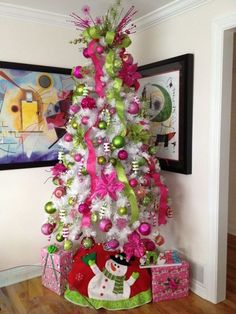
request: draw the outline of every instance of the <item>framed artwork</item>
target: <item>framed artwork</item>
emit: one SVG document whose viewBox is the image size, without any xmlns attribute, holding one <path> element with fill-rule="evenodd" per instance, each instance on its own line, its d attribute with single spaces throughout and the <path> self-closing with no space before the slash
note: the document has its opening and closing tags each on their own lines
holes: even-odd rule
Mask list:
<svg viewBox="0 0 236 314">
<path fill-rule="evenodd" d="M 157 156 L 160 162 L 160 165 L 163 170 L 187 174 L 191 174 L 192 168 L 192 112 L 193 90 L 193 53 L 183 55 L 139 67 L 139 71 L 143 77 L 139 80 L 140 86 L 140 96 L 146 101 L 150 115 L 151 125 L 151 144 L 157 147 Z"/>
<path fill-rule="evenodd" d="M 65 124 L 68 119 L 67 111 L 71 103 L 73 85 L 73 81 L 70 69 L 16 63 L 4 62 L 0 62 L 0 170 L 31 167 L 49 166 L 55 164 L 58 156 L 58 140 L 66 133 Z"/>
</svg>

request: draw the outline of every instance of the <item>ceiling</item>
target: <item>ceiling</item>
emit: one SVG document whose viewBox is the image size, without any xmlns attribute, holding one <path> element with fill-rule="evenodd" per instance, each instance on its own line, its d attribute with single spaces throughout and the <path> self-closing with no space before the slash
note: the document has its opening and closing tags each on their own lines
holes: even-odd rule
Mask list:
<svg viewBox="0 0 236 314">
<path fill-rule="evenodd" d="M 21 6 L 26 7 L 37 10 L 41 10 L 59 14 L 64 15 L 68 15 L 72 12 L 80 13 L 82 8 L 85 4 L 90 6 L 91 10 L 91 14 L 93 17 L 100 16 L 104 15 L 108 7 L 116 1 L 109 0 L 40 0 L 36 1 L 28 0 L 0 0 L 0 4 L 9 4 L 17 6 Z M 122 0 L 122 6 L 126 11 L 133 4 L 138 11 L 135 17 L 136 19 L 161 8 L 162 7 L 171 3 L 176 2 L 176 0 Z"/>
</svg>

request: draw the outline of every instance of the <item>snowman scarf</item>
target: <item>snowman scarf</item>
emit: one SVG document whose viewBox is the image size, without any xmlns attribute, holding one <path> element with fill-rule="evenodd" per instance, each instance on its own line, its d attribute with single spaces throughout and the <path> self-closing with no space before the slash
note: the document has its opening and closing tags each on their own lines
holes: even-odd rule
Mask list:
<svg viewBox="0 0 236 314">
<path fill-rule="evenodd" d="M 115 283 L 113 291 L 114 294 L 123 294 L 123 286 L 125 278 L 125 276 L 116 276 L 112 274 L 105 268 L 104 267 L 103 274 L 109 279 L 115 281 Z"/>
</svg>

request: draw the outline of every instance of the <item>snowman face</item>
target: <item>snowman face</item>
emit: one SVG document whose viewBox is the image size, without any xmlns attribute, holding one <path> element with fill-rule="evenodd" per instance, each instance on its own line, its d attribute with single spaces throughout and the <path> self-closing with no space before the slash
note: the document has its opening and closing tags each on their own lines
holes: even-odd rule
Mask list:
<svg viewBox="0 0 236 314">
<path fill-rule="evenodd" d="M 123 276 L 125 275 L 127 271 L 127 267 L 126 265 L 122 265 L 110 259 L 106 262 L 105 266 L 108 271 L 113 275 L 118 276 Z"/>
</svg>

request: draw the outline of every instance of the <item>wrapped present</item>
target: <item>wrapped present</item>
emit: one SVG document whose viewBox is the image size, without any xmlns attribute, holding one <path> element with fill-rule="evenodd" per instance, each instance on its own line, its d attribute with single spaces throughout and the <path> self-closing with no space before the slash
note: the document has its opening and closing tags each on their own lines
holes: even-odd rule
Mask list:
<svg viewBox="0 0 236 314">
<path fill-rule="evenodd" d="M 50 246 L 42 248 L 41 253 L 41 264 L 43 265 L 42 284 L 46 287 L 59 295 L 63 294 L 65 290 L 67 282 L 68 274 L 71 269 L 72 265 L 73 254 L 72 251 L 66 251 L 51 244 Z"/>
<path fill-rule="evenodd" d="M 177 263 L 166 264 L 154 267 L 151 268 L 152 272 L 152 286 L 153 302 L 157 302 L 163 300 L 169 300 L 181 298 L 187 296 L 189 291 L 189 265 L 186 261 L 182 261 Z"/>
</svg>

